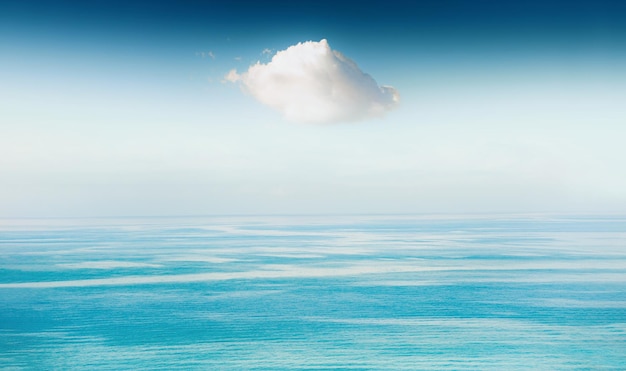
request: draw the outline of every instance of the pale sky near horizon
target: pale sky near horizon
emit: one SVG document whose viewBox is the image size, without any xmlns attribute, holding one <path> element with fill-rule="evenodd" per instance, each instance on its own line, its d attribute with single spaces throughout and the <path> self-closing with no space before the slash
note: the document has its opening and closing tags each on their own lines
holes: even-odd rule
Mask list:
<svg viewBox="0 0 626 371">
<path fill-rule="evenodd" d="M 491 212 L 626 213 L 626 5 L 609 1 L 543 1 L 477 2 L 459 0 L 446 2 L 364 2 L 358 9 L 335 1 L 284 5 L 279 2 L 135 2 L 2 2 L 0 14 L 0 217 L 130 216 L 233 214 L 386 213 L 486 213 Z M 319 60 L 302 80 L 289 80 L 294 90 L 283 90 L 283 68 L 292 67 L 297 53 L 261 72 L 249 68 L 256 63 L 266 67 L 279 52 L 299 43 L 324 40 L 382 86 L 393 87 L 401 99 L 396 105 L 390 94 L 377 96 L 371 81 L 355 72 L 341 57 Z M 331 84 L 336 95 L 330 100 L 320 96 Z M 334 62 L 340 65 L 338 74 L 326 72 Z M 235 69 L 237 78 L 225 79 Z"/>
</svg>

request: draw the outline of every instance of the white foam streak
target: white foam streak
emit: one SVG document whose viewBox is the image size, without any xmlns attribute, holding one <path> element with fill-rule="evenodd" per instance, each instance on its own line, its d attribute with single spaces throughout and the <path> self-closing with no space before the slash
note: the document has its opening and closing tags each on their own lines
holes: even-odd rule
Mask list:
<svg viewBox="0 0 626 371">
<path fill-rule="evenodd" d="M 270 269 L 241 272 L 220 272 L 174 275 L 132 276 L 98 279 L 39 282 L 8 283 L 0 284 L 0 288 L 48 288 L 71 287 L 107 286 L 118 285 L 130 285 L 195 282 L 232 280 L 237 279 L 262 279 L 285 278 L 310 278 L 374 274 L 398 272 L 411 272 L 433 270 L 440 270 L 436 268 L 430 268 L 395 265 L 356 265 L 345 267 L 326 267 L 310 268 L 292 265 L 265 265 Z"/>
<path fill-rule="evenodd" d="M 324 278 L 373 274 L 406 273 L 445 271 L 451 272 L 458 271 L 483 273 L 494 272 L 503 272 L 497 278 L 479 275 L 470 279 L 475 282 L 547 282 L 551 281 L 574 282 L 586 281 L 593 282 L 609 279 L 614 282 L 626 282 L 626 273 L 592 272 L 588 274 L 571 274 L 567 271 L 580 268 L 580 264 L 563 262 L 554 264 L 519 263 L 513 264 L 478 264 L 470 266 L 420 266 L 416 260 L 411 264 L 391 259 L 380 259 L 350 265 L 324 266 L 309 266 L 282 264 L 266 264 L 255 270 L 236 272 L 215 272 L 205 273 L 116 277 L 112 278 L 58 281 L 49 281 L 8 283 L 0 284 L 0 288 L 49 288 L 132 285 L 221 281 L 239 279 L 243 280 L 297 278 Z M 619 263 L 602 262 L 601 264 L 585 267 L 589 269 L 609 269 L 618 267 Z M 381 285 L 392 286 L 402 286 L 407 284 L 407 280 L 396 282 L 387 280 L 381 281 Z M 532 275 L 527 275 L 528 270 L 538 271 Z M 523 278 L 517 277 L 520 272 L 526 272 Z M 411 285 L 419 285 L 421 281 L 415 281 Z M 420 284 L 433 284 L 431 280 Z M 450 280 L 445 283 L 454 283 L 454 280 Z"/>
<path fill-rule="evenodd" d="M 87 261 L 89 262 L 71 263 L 64 263 L 55 265 L 58 267 L 70 269 L 105 269 L 128 268 L 156 268 L 161 267 L 161 265 L 155 264 L 134 262 L 124 261 Z"/>
</svg>

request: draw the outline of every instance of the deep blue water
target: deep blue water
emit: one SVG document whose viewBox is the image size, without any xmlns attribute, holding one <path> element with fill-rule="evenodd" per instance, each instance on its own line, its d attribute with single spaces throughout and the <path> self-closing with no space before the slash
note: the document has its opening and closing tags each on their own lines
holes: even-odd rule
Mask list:
<svg viewBox="0 0 626 371">
<path fill-rule="evenodd" d="M 0 368 L 9 370 L 92 369 L 270 369 L 464 369 L 497 370 L 626 369 L 626 217 L 397 216 L 373 217 L 247 217 L 201 218 L 0 220 Z"/>
</svg>

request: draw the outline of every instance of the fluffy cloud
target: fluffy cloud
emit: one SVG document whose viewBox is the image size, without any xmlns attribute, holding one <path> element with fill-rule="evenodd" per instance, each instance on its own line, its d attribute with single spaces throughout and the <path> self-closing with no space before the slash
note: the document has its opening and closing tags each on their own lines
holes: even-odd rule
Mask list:
<svg viewBox="0 0 626 371">
<path fill-rule="evenodd" d="M 258 62 L 250 67 L 246 72 L 239 74 L 236 70 L 232 70 L 223 78 L 227 81 L 240 83 L 243 89 L 262 103 L 282 113 L 288 121 L 314 123 L 328 123 L 346 121 L 352 121 L 379 116 L 396 106 L 399 100 L 399 93 L 391 86 L 379 86 L 371 76 L 361 71 L 355 63 L 339 52 L 331 49 L 326 40 L 318 42 L 310 41 L 298 44 L 276 53 L 270 62 L 266 64 Z"/>
</svg>

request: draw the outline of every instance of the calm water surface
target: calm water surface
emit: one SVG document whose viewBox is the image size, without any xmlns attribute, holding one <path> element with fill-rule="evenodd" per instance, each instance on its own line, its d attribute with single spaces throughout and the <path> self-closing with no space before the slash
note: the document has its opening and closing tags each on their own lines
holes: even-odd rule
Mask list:
<svg viewBox="0 0 626 371">
<path fill-rule="evenodd" d="M 146 219 L 0 220 L 0 368 L 8 370 L 92 369 L 233 369 L 279 370 L 284 369 L 462 369 L 499 370 L 626 369 L 626 217 L 614 217 L 399 216 L 395 217 L 250 217 Z"/>
</svg>

